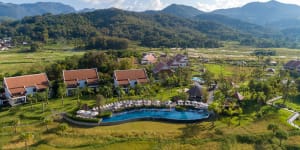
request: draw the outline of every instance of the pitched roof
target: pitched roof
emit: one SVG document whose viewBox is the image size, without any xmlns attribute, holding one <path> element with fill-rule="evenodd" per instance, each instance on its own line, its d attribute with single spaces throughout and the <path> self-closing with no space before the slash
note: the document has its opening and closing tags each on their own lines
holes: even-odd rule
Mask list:
<svg viewBox="0 0 300 150">
<path fill-rule="evenodd" d="M 155 67 L 153 70 L 153 71 L 155 74 L 161 72 L 159 71 L 170 70 L 171 72 L 171 69 L 168 64 L 167 64 L 163 62 L 159 62 Z"/>
<path fill-rule="evenodd" d="M 76 87 L 78 82 L 78 81 L 85 80 L 86 80 L 87 84 L 90 85 L 98 84 L 98 76 L 97 69 L 95 68 L 93 69 L 87 69 L 69 70 L 63 70 L 63 76 L 64 80 L 68 87 Z"/>
<path fill-rule="evenodd" d="M 203 94 L 203 89 L 201 85 L 197 83 L 195 83 L 195 85 L 188 90 L 187 93 L 192 97 L 201 97 Z"/>
<path fill-rule="evenodd" d="M 290 69 L 298 67 L 300 64 L 300 60 L 293 60 L 289 61 L 289 62 L 285 64 L 285 67 L 292 68 Z"/>
<path fill-rule="evenodd" d="M 157 60 L 156 56 L 154 54 L 150 53 L 146 54 L 145 54 L 142 59 L 142 61 L 147 61 L 151 63 L 155 63 Z"/>
<path fill-rule="evenodd" d="M 146 73 L 145 69 L 133 69 L 129 70 L 118 70 L 114 71 L 114 76 L 115 80 L 117 80 L 119 85 L 125 85 L 129 84 L 129 81 L 135 80 L 140 83 L 147 83 L 149 81 Z"/>
<path fill-rule="evenodd" d="M 26 89 L 24 88 L 31 87 L 36 87 L 37 89 L 38 90 L 45 89 L 49 87 L 49 82 L 46 74 L 44 73 L 40 73 L 42 74 L 37 74 L 20 76 L 14 77 L 4 78 L 4 80 L 6 87 L 9 91 L 12 97 L 13 96 L 18 96 L 27 94 L 26 93 Z"/>
</svg>

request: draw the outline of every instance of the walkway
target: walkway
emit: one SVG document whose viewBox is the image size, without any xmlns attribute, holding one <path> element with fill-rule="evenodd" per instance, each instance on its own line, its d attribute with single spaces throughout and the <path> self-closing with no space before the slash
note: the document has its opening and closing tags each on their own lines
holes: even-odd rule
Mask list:
<svg viewBox="0 0 300 150">
<path fill-rule="evenodd" d="M 300 127 L 298 125 L 294 124 L 294 122 L 300 115 L 299 113 L 293 110 L 292 110 L 285 108 L 281 108 L 283 109 L 292 113 L 294 114 L 292 116 L 288 118 L 287 122 L 292 126 L 298 129 L 300 129 Z M 267 104 L 277 108 L 280 108 L 280 107 L 274 104 L 274 102 L 282 98 L 282 96 L 277 96 L 279 97 L 276 97 L 268 101 L 267 100 Z"/>
</svg>

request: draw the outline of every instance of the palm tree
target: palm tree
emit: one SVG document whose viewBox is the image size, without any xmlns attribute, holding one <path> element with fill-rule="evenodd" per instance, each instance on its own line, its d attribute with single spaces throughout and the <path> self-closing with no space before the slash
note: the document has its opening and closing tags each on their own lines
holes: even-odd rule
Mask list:
<svg viewBox="0 0 300 150">
<path fill-rule="evenodd" d="M 80 87 L 77 87 L 75 91 L 75 94 L 77 98 L 77 102 L 80 103 L 80 98 L 82 95 L 82 91 Z"/>
<path fill-rule="evenodd" d="M 46 88 L 45 92 L 45 96 L 46 104 L 49 104 L 49 100 L 48 102 L 49 98 L 49 88 Z"/>
<path fill-rule="evenodd" d="M 52 123 L 53 122 L 52 118 L 44 118 L 43 122 L 43 126 L 44 124 L 48 133 L 49 130 L 48 125 Z"/>
<path fill-rule="evenodd" d="M 280 147 L 282 144 L 282 140 L 287 140 L 288 138 L 288 133 L 282 130 L 280 130 L 275 133 L 275 137 L 279 139 L 280 143 Z"/>
<path fill-rule="evenodd" d="M 91 88 L 87 86 L 84 87 L 84 92 L 88 94 L 89 98 L 91 98 L 91 95 L 93 92 L 92 88 Z"/>
<path fill-rule="evenodd" d="M 268 130 L 272 130 L 273 134 L 274 136 L 275 134 L 275 132 L 279 129 L 278 125 L 274 124 L 269 124 L 267 128 Z"/>
<path fill-rule="evenodd" d="M 14 128 L 14 133 L 17 133 L 17 128 L 20 124 L 20 120 L 18 119 L 16 119 L 11 122 L 11 123 Z"/>
<path fill-rule="evenodd" d="M 64 98 L 66 95 L 66 84 L 62 83 L 60 83 L 57 91 L 59 93 L 57 93 L 59 97 L 61 97 L 62 102 L 62 106 L 64 106 Z"/>
<path fill-rule="evenodd" d="M 68 130 L 69 126 L 67 125 L 69 124 L 63 123 L 57 126 L 59 127 L 57 128 L 59 132 L 63 133 Z"/>
<path fill-rule="evenodd" d="M 213 102 L 213 103 L 209 105 L 208 109 L 214 111 L 214 115 L 216 120 L 218 120 L 218 117 L 221 112 L 222 112 L 222 109 L 220 103 L 216 102 Z M 213 127 L 215 125 L 215 121 L 213 119 L 212 125 L 213 123 Z"/>
<path fill-rule="evenodd" d="M 100 106 L 104 104 L 105 97 L 104 99 L 103 95 L 98 94 L 97 96 L 96 94 L 96 105 L 98 109 L 99 114 L 101 114 L 101 111 Z"/>
<path fill-rule="evenodd" d="M 31 94 L 27 95 L 27 101 L 29 101 L 30 102 L 31 110 L 33 109 L 33 105 L 32 104 L 33 100 L 33 96 L 34 95 Z"/>
<path fill-rule="evenodd" d="M 26 150 L 30 149 L 29 148 L 28 145 L 28 141 L 34 138 L 34 135 L 31 133 L 23 133 L 20 135 L 20 139 L 25 142 L 25 146 Z"/>
<path fill-rule="evenodd" d="M 237 110 L 239 121 L 239 126 L 241 123 L 241 114 L 243 113 L 243 109 L 241 107 Z"/>
<path fill-rule="evenodd" d="M 231 105 L 228 110 L 226 112 L 230 117 L 228 121 L 228 126 L 232 125 L 231 124 L 232 117 L 234 113 L 234 111 Z"/>
</svg>

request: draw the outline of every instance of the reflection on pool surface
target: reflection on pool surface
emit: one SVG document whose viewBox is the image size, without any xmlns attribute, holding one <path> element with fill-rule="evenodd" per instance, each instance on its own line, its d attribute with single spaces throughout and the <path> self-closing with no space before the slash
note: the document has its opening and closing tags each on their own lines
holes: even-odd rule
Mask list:
<svg viewBox="0 0 300 150">
<path fill-rule="evenodd" d="M 174 109 L 141 109 L 124 112 L 115 114 L 113 114 L 113 116 L 109 118 L 103 118 L 102 122 L 104 123 L 130 121 L 130 120 L 139 119 L 145 119 L 149 118 L 150 119 L 163 119 L 177 121 L 189 121 L 205 119 L 209 117 L 208 113 L 206 111 L 200 110 L 193 110 L 181 111 L 177 111 L 173 108 Z"/>
</svg>

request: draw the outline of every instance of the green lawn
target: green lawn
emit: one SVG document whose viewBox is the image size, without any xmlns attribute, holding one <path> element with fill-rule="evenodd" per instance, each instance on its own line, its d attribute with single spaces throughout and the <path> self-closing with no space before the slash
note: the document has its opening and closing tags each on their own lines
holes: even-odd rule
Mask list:
<svg viewBox="0 0 300 150">
<path fill-rule="evenodd" d="M 143 149 L 147 150 L 156 149 L 179 149 L 177 150 L 186 149 L 210 149 L 208 148 L 221 149 L 224 145 L 236 150 L 245 147 L 248 149 L 254 149 L 254 145 L 236 142 L 231 144 L 227 139 L 241 134 L 245 135 L 268 134 L 271 132 L 267 130 L 268 123 L 275 123 L 285 130 L 291 130 L 292 128 L 286 124 L 286 119 L 290 114 L 285 111 L 275 109 L 268 106 L 264 106 L 264 110 L 268 113 L 261 119 L 255 119 L 256 110 L 250 110 L 257 106 L 246 109 L 241 121 L 241 125 L 238 125 L 238 117 L 233 117 L 231 125 L 227 124 L 228 117 L 216 121 L 216 127 L 212 127 L 210 122 L 203 122 L 199 124 L 201 130 L 199 134 L 194 138 L 183 140 L 181 137 L 181 128 L 185 127 L 185 124 L 177 124 L 158 122 L 141 121 L 112 126 L 88 128 L 82 128 L 74 126 L 70 127 L 65 134 L 59 134 L 54 131 L 59 123 L 58 121 L 50 125 L 51 133 L 45 133 L 45 126 L 41 125 L 41 119 L 54 113 L 73 110 L 77 105 L 77 99 L 69 97 L 64 99 L 64 107 L 61 103 L 61 99 L 51 99 L 46 107 L 46 111 L 42 113 L 42 106 L 40 103 L 34 104 L 32 110 L 30 104 L 23 105 L 8 109 L 7 108 L 0 110 L 0 125 L 2 128 L 0 134 L 1 135 L 0 146 L 4 149 L 24 149 L 24 143 L 18 139 L 18 135 L 23 132 L 33 132 L 35 136 L 34 140 L 30 142 L 31 149 L 98 149 L 113 150 L 117 148 L 128 149 Z M 17 127 L 17 134 L 13 134 L 13 127 L 3 127 L 8 125 L 11 120 L 16 118 L 20 119 L 22 124 L 30 124 L 27 126 Z M 86 98 L 80 101 L 91 106 L 95 104 L 94 98 Z M 215 131 L 216 128 L 222 131 L 222 135 L 217 134 Z"/>
</svg>

